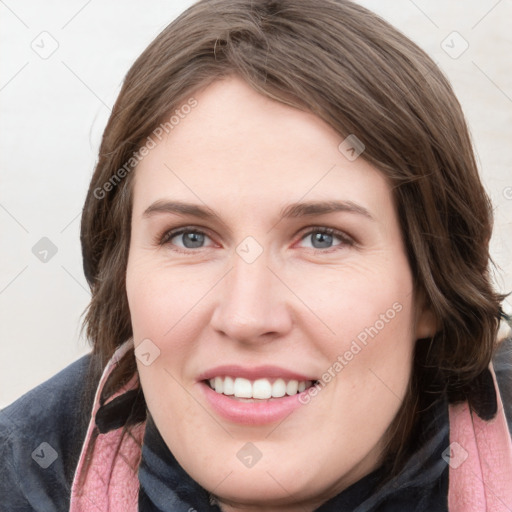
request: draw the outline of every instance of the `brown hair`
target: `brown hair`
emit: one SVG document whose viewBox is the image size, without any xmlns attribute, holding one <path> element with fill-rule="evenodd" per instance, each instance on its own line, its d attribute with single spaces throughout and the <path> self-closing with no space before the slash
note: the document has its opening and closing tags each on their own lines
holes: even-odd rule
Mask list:
<svg viewBox="0 0 512 512">
<path fill-rule="evenodd" d="M 429 385 L 426 372 L 434 370 L 444 384 L 437 390 L 439 395 L 447 392 L 452 401 L 471 398 L 472 389 L 489 364 L 495 347 L 502 297 L 493 291 L 488 271 L 493 210 L 479 177 L 464 115 L 447 79 L 433 62 L 417 45 L 375 14 L 349 0 L 261 0 L 199 0 L 162 31 L 130 68 L 105 130 L 82 216 L 81 237 L 85 275 L 93 293 L 84 321 L 98 368 L 102 369 L 117 347 L 132 335 L 125 283 L 130 234 L 132 171 L 113 186 L 104 187 L 126 165 L 158 125 L 198 89 L 231 74 L 237 74 L 262 95 L 315 114 L 339 132 L 341 141 L 352 133 L 367 147 L 361 156 L 378 168 L 390 180 L 416 289 L 422 291 L 438 322 L 439 330 L 431 339 L 418 341 L 413 373 L 406 399 L 388 431 L 388 446 L 383 460 L 392 460 L 393 472 L 397 471 L 404 459 L 413 428 L 426 401 L 421 399 Z M 117 384 L 137 370 L 133 355 L 122 365 Z"/>
</svg>

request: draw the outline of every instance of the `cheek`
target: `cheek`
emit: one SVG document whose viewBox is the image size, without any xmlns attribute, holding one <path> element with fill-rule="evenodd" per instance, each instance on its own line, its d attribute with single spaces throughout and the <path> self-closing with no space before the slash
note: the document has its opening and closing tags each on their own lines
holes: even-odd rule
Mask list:
<svg viewBox="0 0 512 512">
<path fill-rule="evenodd" d="M 126 281 L 126 286 L 134 337 L 135 348 L 144 340 L 148 339 L 158 347 L 158 356 L 147 367 L 141 360 L 136 359 L 138 371 L 147 404 L 157 424 L 165 436 L 168 443 L 174 438 L 175 431 L 179 429 L 177 418 L 187 418 L 187 422 L 198 414 L 194 405 L 182 391 L 182 386 L 187 370 L 187 362 L 196 348 L 196 341 L 199 337 L 195 331 L 194 308 L 198 293 L 181 274 L 173 269 L 164 268 L 153 258 L 135 255 L 128 263 Z M 175 418 L 170 429 L 169 417 Z"/>
<path fill-rule="evenodd" d="M 201 307 L 201 302 L 212 285 L 206 274 L 195 271 L 184 272 L 179 269 L 170 267 L 153 256 L 136 253 L 129 261 L 127 269 L 126 286 L 134 338 L 135 348 L 144 340 L 148 339 L 158 347 L 158 357 L 147 367 L 137 359 L 138 370 L 148 405 L 151 411 L 180 410 L 180 416 L 190 417 L 194 411 L 184 413 L 191 407 L 186 394 L 183 396 L 181 383 L 190 380 L 192 372 L 190 362 L 199 349 L 201 332 L 205 327 L 204 312 Z M 168 400 L 171 395 L 174 400 Z"/>
<path fill-rule="evenodd" d="M 373 345 L 377 352 L 389 348 L 398 348 L 404 345 L 408 345 L 413 333 L 414 318 L 412 301 L 413 291 L 412 277 L 405 256 L 397 255 L 391 260 L 377 255 L 363 264 L 355 258 L 352 262 L 332 268 L 310 266 L 300 272 L 293 268 L 285 278 L 292 285 L 295 293 L 309 310 L 299 305 L 305 312 L 297 317 L 300 329 L 309 333 L 308 339 L 314 340 L 318 351 L 333 360 L 339 354 L 351 349 L 351 345 L 354 340 L 363 348 Z M 371 351 L 365 350 L 365 354 L 368 358 Z M 308 280 L 302 278 L 307 271 Z"/>
<path fill-rule="evenodd" d="M 194 307 L 206 293 L 208 280 L 196 275 L 194 279 L 178 269 L 167 268 L 155 258 L 141 256 L 129 261 L 127 270 L 126 283 L 127 294 L 134 335 L 135 344 L 144 338 L 154 339 L 158 344 L 164 339 L 180 340 L 187 336 L 174 336 L 188 325 L 195 315 Z"/>
<path fill-rule="evenodd" d="M 414 344 L 414 309 L 412 289 L 412 277 L 405 262 L 397 257 L 393 264 L 362 268 L 351 268 L 339 273 L 335 279 L 312 280 L 313 285 L 302 288 L 301 294 L 309 303 L 315 305 L 315 312 L 322 322 L 314 320 L 301 324 L 301 329 L 308 332 L 307 338 L 315 343 L 317 351 L 325 362 L 322 378 L 326 385 L 322 390 L 325 413 L 336 416 L 336 429 L 342 424 L 347 436 L 356 431 L 370 439 L 375 438 L 375 429 L 378 422 L 378 431 L 383 432 L 396 413 L 406 393 L 410 377 Z M 348 406 L 351 415 L 345 414 Z M 339 404 L 344 404 L 342 411 Z"/>
</svg>

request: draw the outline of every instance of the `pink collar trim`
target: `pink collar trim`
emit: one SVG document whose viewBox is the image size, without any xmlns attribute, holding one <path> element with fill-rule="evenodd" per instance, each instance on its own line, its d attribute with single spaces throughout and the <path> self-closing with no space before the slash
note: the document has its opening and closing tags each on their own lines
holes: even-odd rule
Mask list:
<svg viewBox="0 0 512 512">
<path fill-rule="evenodd" d="M 102 374 L 95 396 L 91 418 L 72 485 L 71 495 L 70 512 L 106 511 L 113 512 L 138 512 L 138 494 L 139 490 L 138 469 L 142 452 L 141 448 L 145 429 L 145 423 L 127 428 L 120 428 L 104 434 L 100 434 L 95 424 L 96 414 L 100 406 L 100 399 L 101 393 L 112 371 L 116 368 L 123 356 L 133 349 L 133 339 L 131 338 L 118 348 Z M 110 400 L 132 389 L 136 389 L 139 384 L 138 375 L 134 375 L 132 379 L 109 399 Z"/>
<path fill-rule="evenodd" d="M 450 426 L 450 448 L 453 456 L 450 461 L 449 478 L 449 512 L 510 512 L 512 508 L 512 444 L 493 367 L 489 365 L 494 382 L 498 406 L 497 415 L 491 421 L 484 421 L 474 413 L 470 412 L 467 402 L 450 406 L 449 410 Z"/>
</svg>

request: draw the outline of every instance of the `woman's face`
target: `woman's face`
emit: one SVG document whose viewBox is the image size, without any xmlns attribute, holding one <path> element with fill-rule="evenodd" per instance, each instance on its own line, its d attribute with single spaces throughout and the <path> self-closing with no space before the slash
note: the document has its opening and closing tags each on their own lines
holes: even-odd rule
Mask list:
<svg viewBox="0 0 512 512">
<path fill-rule="evenodd" d="M 277 508 L 311 510 L 378 466 L 384 435 L 402 403 L 409 380 L 415 340 L 428 335 L 432 328 L 431 316 L 416 303 L 411 274 L 389 185 L 381 173 L 345 144 L 338 148 L 344 139 L 318 117 L 261 96 L 241 80 L 233 77 L 212 84 L 195 95 L 194 108 L 183 108 L 168 133 L 142 160 L 135 171 L 131 240 L 126 284 L 141 382 L 150 413 L 170 450 L 193 479 L 220 498 L 224 510 Z M 317 386 L 300 391 L 316 380 Z"/>
</svg>

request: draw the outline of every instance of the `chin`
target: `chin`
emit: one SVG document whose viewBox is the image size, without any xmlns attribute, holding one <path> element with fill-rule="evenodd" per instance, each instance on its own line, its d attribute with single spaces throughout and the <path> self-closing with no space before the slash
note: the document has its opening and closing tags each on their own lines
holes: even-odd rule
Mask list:
<svg viewBox="0 0 512 512">
<path fill-rule="evenodd" d="M 335 491 L 330 492 L 325 486 L 326 481 L 321 479 L 326 477 L 307 464 L 301 463 L 291 463 L 289 467 L 276 457 L 264 465 L 262 458 L 253 468 L 244 468 L 242 464 L 237 461 L 228 465 L 224 456 L 215 469 L 213 464 L 203 465 L 200 472 L 190 474 L 201 486 L 210 492 L 226 505 L 244 507 L 257 506 L 263 510 L 273 511 L 278 509 L 283 511 L 294 510 L 303 512 L 306 504 L 319 506 L 323 502 L 335 495 Z M 204 471 L 208 466 L 208 472 Z"/>
</svg>

